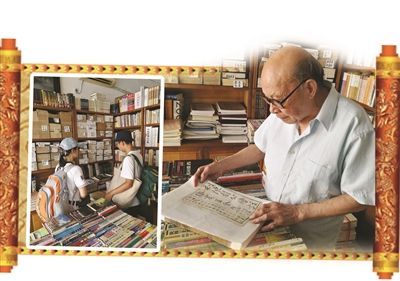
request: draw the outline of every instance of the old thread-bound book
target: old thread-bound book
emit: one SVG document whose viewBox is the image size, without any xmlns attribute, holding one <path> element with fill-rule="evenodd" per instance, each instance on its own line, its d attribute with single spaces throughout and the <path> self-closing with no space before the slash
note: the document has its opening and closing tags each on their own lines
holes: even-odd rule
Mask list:
<svg viewBox="0 0 400 281">
<path fill-rule="evenodd" d="M 250 222 L 249 218 L 259 206 L 267 201 L 246 195 L 220 186 L 210 181 L 204 182 L 195 188 L 191 179 L 178 188 L 164 195 L 162 200 L 163 203 L 162 214 L 165 220 L 185 227 L 197 233 L 203 234 L 209 237 L 215 241 L 235 250 L 239 250 L 246 247 L 262 225 Z"/>
</svg>

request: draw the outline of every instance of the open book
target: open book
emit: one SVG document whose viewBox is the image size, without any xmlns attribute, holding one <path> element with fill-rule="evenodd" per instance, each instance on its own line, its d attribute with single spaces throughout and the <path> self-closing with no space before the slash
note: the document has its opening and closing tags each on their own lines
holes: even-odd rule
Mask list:
<svg viewBox="0 0 400 281">
<path fill-rule="evenodd" d="M 163 205 L 162 210 L 162 214 L 165 220 L 177 224 L 181 225 L 197 233 L 203 234 L 220 243 L 232 249 L 239 250 L 246 247 L 261 226 L 260 224 L 254 224 L 249 221 L 249 217 L 259 206 L 267 201 L 246 195 L 220 186 L 210 181 L 200 184 L 195 188 L 191 179 L 178 188 L 164 195 L 162 199 Z"/>
</svg>

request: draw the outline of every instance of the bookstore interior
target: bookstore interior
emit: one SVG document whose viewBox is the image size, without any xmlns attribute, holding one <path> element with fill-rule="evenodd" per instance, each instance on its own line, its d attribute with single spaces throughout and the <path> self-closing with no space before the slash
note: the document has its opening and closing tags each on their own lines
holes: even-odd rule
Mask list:
<svg viewBox="0 0 400 281">
<path fill-rule="evenodd" d="M 219 176 L 214 182 L 206 182 L 203 189 L 190 193 L 187 184 L 198 167 L 224 158 L 254 143 L 254 133 L 269 114 L 269 106 L 264 102 L 260 81 L 263 65 L 275 51 L 289 43 L 266 45 L 242 57 L 223 59 L 220 66 L 206 67 L 172 67 L 164 74 L 165 88 L 161 92 L 159 80 L 136 80 L 63 77 L 59 78 L 39 77 L 35 83 L 33 112 L 32 159 L 32 190 L 33 194 L 43 185 L 58 163 L 58 145 L 64 137 L 74 137 L 79 143 L 79 163 L 85 175 L 93 184 L 89 190 L 92 201 L 84 208 L 76 210 L 65 220 L 68 227 L 60 227 L 60 222 L 52 220 L 46 226 L 34 214 L 34 204 L 32 204 L 31 229 L 31 245 L 72 245 L 116 247 L 154 247 L 157 198 L 158 185 L 154 189 L 154 195 L 149 205 L 150 217 L 130 217 L 102 197 L 113 172 L 114 165 L 120 163 L 124 156 L 115 146 L 113 135 L 122 129 L 131 131 L 135 148 L 141 151 L 146 166 L 155 167 L 162 165 L 162 183 L 161 190 L 163 203 L 161 249 L 211 251 L 233 249 L 305 251 L 307 247 L 303 240 L 292 233 L 289 227 L 282 227 L 266 232 L 248 225 L 249 215 L 266 197 L 262 182 L 264 167 L 263 161 Z M 332 48 L 298 45 L 315 57 L 323 67 L 325 80 L 330 80 L 339 93 L 353 100 L 363 107 L 374 124 L 375 110 L 375 67 L 341 55 Z M 345 214 L 335 249 L 339 251 L 372 251 L 374 232 L 372 211 Z M 189 226 L 178 219 L 196 213 L 190 211 L 194 208 L 207 209 L 216 216 L 204 223 L 213 226 L 207 230 L 200 228 L 200 223 Z M 244 230 L 234 237 L 219 232 L 218 228 L 224 225 Z M 159 135 L 163 129 L 163 154 L 159 155 Z M 164 115 L 160 117 L 160 98 L 164 100 Z M 209 198 L 207 204 L 201 203 L 202 196 Z M 174 193 L 178 188 L 182 190 L 181 194 Z M 219 224 L 222 215 L 227 219 Z"/>
<path fill-rule="evenodd" d="M 254 142 L 254 133 L 269 114 L 269 107 L 262 98 L 260 79 L 263 66 L 271 54 L 285 45 L 295 45 L 303 48 L 318 60 L 324 70 L 324 79 L 330 81 L 339 93 L 353 100 L 364 108 L 373 124 L 375 112 L 375 68 L 372 59 L 342 56 L 332 48 L 283 43 L 266 45 L 241 57 L 222 59 L 221 65 L 213 67 L 181 67 L 171 71 L 165 75 L 164 125 L 163 178 L 162 183 L 163 203 L 162 214 L 164 218 L 162 245 L 163 249 L 212 251 L 233 248 L 241 249 L 302 251 L 308 249 L 300 236 L 296 237 L 287 226 L 266 232 L 250 230 L 252 240 L 241 240 L 232 233 L 239 228 L 226 221 L 228 235 L 218 234 L 215 228 L 222 227 L 222 222 L 212 227 L 210 220 L 219 221 L 218 216 L 222 215 L 238 224 L 239 214 L 246 211 L 240 206 L 230 202 L 231 209 L 226 209 L 217 195 L 225 194 L 231 198 L 237 198 L 237 193 L 259 199 L 267 199 L 262 185 L 263 163 L 236 170 L 218 177 L 215 181 L 217 185 L 225 188 L 224 192 L 207 182 L 202 192 L 207 202 L 199 203 L 200 190 L 189 195 L 185 184 L 196 171 L 198 167 L 229 156 Z M 334 249 L 340 251 L 372 251 L 374 232 L 373 210 L 346 214 Z M 176 204 L 187 213 L 192 211 L 193 204 L 197 204 L 200 209 L 210 209 L 205 215 L 208 219 L 216 213 L 217 217 L 206 221 L 202 225 L 200 215 L 194 220 L 187 217 L 181 212 L 177 212 Z M 171 192 L 179 188 L 183 190 L 178 195 Z M 213 196 L 208 196 L 212 186 Z M 182 198 L 183 193 L 188 196 Z M 228 189 L 232 194 L 227 194 Z"/>
<path fill-rule="evenodd" d="M 114 136 L 121 131 L 131 132 L 133 149 L 143 157 L 143 168 L 157 179 L 159 162 L 160 104 L 161 79 L 119 78 L 60 76 L 62 77 L 42 76 L 35 76 L 34 81 L 31 151 L 32 151 L 31 180 L 31 204 L 30 245 L 45 246 L 109 247 L 116 248 L 156 248 L 158 193 L 158 181 L 154 181 L 145 203 L 141 203 L 142 215 L 135 217 L 129 215 L 111 201 L 105 200 L 104 196 L 113 176 L 114 168 L 121 164 L 125 154 L 117 148 Z M 37 213 L 39 192 L 43 186 L 48 185 L 48 180 L 55 171 L 60 159 L 59 143 L 66 138 L 72 138 L 77 141 L 79 156 L 76 164 L 81 168 L 87 184 L 86 188 L 90 198 L 87 204 L 75 208 L 66 214 L 42 219 Z"/>
</svg>

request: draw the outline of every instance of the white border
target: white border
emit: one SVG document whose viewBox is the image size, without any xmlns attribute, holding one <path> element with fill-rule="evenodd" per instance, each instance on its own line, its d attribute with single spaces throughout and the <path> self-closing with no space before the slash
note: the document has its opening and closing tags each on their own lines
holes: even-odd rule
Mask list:
<svg viewBox="0 0 400 281">
<path fill-rule="evenodd" d="M 161 247 L 161 197 L 162 175 L 163 136 L 164 114 L 164 88 L 165 84 L 163 76 L 157 75 L 122 74 L 103 74 L 57 73 L 48 73 L 32 72 L 30 76 L 29 105 L 29 121 L 28 144 L 28 159 L 27 194 L 26 241 L 26 248 L 31 249 L 60 250 L 98 251 L 102 251 L 107 252 L 111 251 L 136 252 L 159 252 Z M 59 246 L 42 246 L 30 245 L 30 227 L 31 223 L 30 219 L 31 211 L 31 190 L 32 168 L 32 141 L 33 115 L 34 77 L 38 76 L 65 77 L 75 77 L 79 78 L 84 77 L 95 77 L 121 79 L 154 80 L 160 80 L 160 101 L 159 150 L 158 184 L 157 217 L 157 247 L 153 249 L 151 248 L 119 248 L 97 247 L 81 247 Z"/>
</svg>

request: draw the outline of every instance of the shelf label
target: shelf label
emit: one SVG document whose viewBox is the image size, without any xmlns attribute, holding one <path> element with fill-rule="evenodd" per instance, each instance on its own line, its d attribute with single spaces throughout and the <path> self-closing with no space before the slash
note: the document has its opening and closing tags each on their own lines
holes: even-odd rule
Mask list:
<svg viewBox="0 0 400 281">
<path fill-rule="evenodd" d="M 243 88 L 244 84 L 242 80 L 234 80 L 233 83 L 233 87 L 236 88 Z"/>
</svg>

